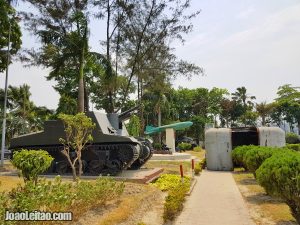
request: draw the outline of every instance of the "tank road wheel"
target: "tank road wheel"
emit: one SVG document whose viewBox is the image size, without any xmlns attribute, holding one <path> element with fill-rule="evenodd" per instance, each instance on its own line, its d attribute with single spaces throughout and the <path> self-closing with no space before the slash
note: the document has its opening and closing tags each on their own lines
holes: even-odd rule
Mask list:
<svg viewBox="0 0 300 225">
<path fill-rule="evenodd" d="M 69 166 L 67 161 L 58 161 L 60 162 L 56 162 L 56 172 L 60 175 L 62 175 L 66 173 L 68 169 Z"/>
<path fill-rule="evenodd" d="M 89 163 L 88 167 L 89 171 L 92 175 L 99 175 L 101 172 L 103 168 L 103 164 L 98 160 L 93 160 Z"/>
<path fill-rule="evenodd" d="M 108 169 L 108 174 L 113 175 L 115 175 L 121 171 L 122 167 L 122 162 L 119 160 L 113 159 L 115 160 L 112 160 L 108 161 L 107 165 Z"/>
</svg>

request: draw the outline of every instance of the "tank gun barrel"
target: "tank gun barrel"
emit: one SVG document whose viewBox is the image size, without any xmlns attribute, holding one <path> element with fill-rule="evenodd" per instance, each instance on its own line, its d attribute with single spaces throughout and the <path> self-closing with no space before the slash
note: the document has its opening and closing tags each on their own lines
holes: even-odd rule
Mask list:
<svg viewBox="0 0 300 225">
<path fill-rule="evenodd" d="M 118 119 L 119 117 L 119 121 L 123 121 L 129 118 L 130 118 L 130 116 L 140 108 L 140 105 L 136 105 L 138 106 L 133 107 L 126 111 L 121 113 L 120 115 L 119 113 Z"/>
</svg>

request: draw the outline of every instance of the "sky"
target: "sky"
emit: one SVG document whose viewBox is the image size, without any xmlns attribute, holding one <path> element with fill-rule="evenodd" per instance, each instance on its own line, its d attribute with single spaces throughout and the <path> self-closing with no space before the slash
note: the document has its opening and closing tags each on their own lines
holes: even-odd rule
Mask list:
<svg viewBox="0 0 300 225">
<path fill-rule="evenodd" d="M 178 78 L 172 82 L 175 88 L 181 87 L 194 88 L 203 87 L 210 88 L 214 87 L 225 88 L 231 93 L 235 91 L 237 87 L 245 86 L 250 95 L 255 95 L 258 103 L 264 101 L 270 102 L 275 98 L 278 87 L 288 83 L 295 87 L 300 87 L 300 0 L 294 0 L 209 0 L 192 0 L 190 11 L 201 10 L 199 16 L 193 20 L 194 27 L 193 31 L 185 36 L 186 44 L 173 43 L 176 54 L 179 58 L 192 62 L 205 69 L 205 76 L 195 76 L 189 81 L 184 78 Z M 36 105 L 56 109 L 58 103 L 59 95 L 53 88 L 54 82 L 45 80 L 45 76 L 49 73 L 49 70 L 36 67 L 24 68 L 21 63 L 15 62 L 9 68 L 9 77 L 8 84 L 13 85 L 20 85 L 26 83 L 30 85 L 32 94 L 31 98 Z M 104 26 L 101 30 L 102 23 L 98 21 L 92 21 L 90 43 L 93 50 L 104 52 L 99 43 L 99 39 L 104 38 Z M 39 45 L 36 38 L 23 31 L 23 47 L 30 47 Z M 0 77 L 0 87 L 4 89 L 4 72 Z M 23 9 L 27 7 L 20 3 L 17 9 Z"/>
</svg>

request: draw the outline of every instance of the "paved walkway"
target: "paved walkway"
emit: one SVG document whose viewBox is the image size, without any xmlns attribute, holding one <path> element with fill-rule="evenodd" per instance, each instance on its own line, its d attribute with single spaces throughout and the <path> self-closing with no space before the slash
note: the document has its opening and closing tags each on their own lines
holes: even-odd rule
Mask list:
<svg viewBox="0 0 300 225">
<path fill-rule="evenodd" d="M 232 176 L 231 172 L 211 171 L 206 171 L 206 170 L 201 173 L 200 177 L 196 177 L 197 181 L 191 196 L 187 197 L 183 212 L 181 214 L 175 221 L 175 225 L 247 225 L 253 225 L 255 224 L 250 217 L 244 201 Z"/>
</svg>

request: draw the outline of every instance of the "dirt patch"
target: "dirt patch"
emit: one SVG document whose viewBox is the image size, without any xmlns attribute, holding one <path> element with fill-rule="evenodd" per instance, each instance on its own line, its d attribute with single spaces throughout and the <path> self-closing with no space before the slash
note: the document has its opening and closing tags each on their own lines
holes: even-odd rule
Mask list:
<svg viewBox="0 0 300 225">
<path fill-rule="evenodd" d="M 135 225 L 139 224 L 156 225 L 162 225 L 163 223 L 162 215 L 163 215 L 164 194 L 159 190 L 155 188 L 150 185 L 144 185 L 132 183 L 126 183 L 124 192 L 119 199 L 110 202 L 104 206 L 91 210 L 86 213 L 80 218 L 78 222 L 72 223 L 78 225 L 111 225 L 115 224 L 122 225 Z"/>
<path fill-rule="evenodd" d="M 234 172 L 233 176 L 237 184 L 240 191 L 244 198 L 249 210 L 249 212 L 256 224 L 261 225 L 296 225 L 297 223 L 291 214 L 288 206 L 281 200 L 267 195 L 263 188 L 257 183 L 254 177 L 251 173 L 245 172 Z"/>
<path fill-rule="evenodd" d="M 24 184 L 23 179 L 16 176 L 0 176 L 0 191 L 9 191 L 13 188 L 16 188 L 19 184 L 23 185 Z"/>
</svg>

